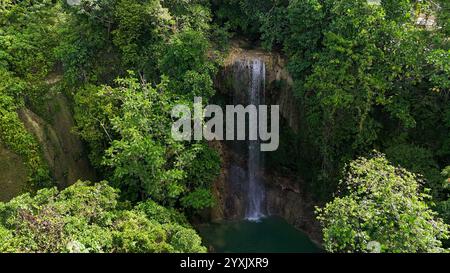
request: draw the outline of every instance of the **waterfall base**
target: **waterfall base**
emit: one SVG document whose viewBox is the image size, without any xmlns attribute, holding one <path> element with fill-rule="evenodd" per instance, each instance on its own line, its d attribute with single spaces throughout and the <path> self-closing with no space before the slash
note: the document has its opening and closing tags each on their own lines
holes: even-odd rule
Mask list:
<svg viewBox="0 0 450 273">
<path fill-rule="evenodd" d="M 245 220 L 252 222 L 261 222 L 262 219 L 266 217 L 266 215 L 262 214 L 253 214 L 255 215 L 246 216 Z"/>
<path fill-rule="evenodd" d="M 281 218 L 274 217 L 261 218 L 259 222 L 241 221 L 224 222 L 208 224 L 204 224 L 197 227 L 202 237 L 205 241 L 205 245 L 208 246 L 210 252 L 227 253 L 313 253 L 322 252 L 321 248 L 311 241 L 306 234 L 296 229 Z"/>
</svg>

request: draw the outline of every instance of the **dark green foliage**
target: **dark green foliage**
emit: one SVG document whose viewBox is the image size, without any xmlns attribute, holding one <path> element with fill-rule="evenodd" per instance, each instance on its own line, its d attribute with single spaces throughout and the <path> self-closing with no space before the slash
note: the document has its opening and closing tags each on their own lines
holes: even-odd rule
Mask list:
<svg viewBox="0 0 450 273">
<path fill-rule="evenodd" d="M 390 20 L 393 20 L 397 22 L 403 23 L 408 20 L 411 16 L 413 12 L 412 6 L 410 0 L 381 0 L 381 4 L 386 12 L 386 18 Z"/>
<path fill-rule="evenodd" d="M 55 30 L 58 25 L 57 18 L 52 14 L 59 10 L 50 0 L 30 1 L 26 0 L 0 9 L 0 65 L 14 74 L 14 76 L 19 77 L 27 83 L 28 92 L 25 94 L 32 97 L 32 93 L 37 91 L 36 85 L 42 84 L 42 80 L 52 68 L 54 59 L 52 49 L 58 43 Z"/>
<path fill-rule="evenodd" d="M 443 34 L 448 36 L 450 33 L 450 4 L 448 1 L 444 0 L 439 0 L 438 2 L 439 6 L 438 15 L 438 22 L 439 24 L 442 28 L 442 32 Z"/>
<path fill-rule="evenodd" d="M 176 28 L 180 30 L 185 29 L 190 29 L 196 31 L 203 32 L 207 32 L 211 28 L 210 24 L 211 18 L 211 12 L 209 8 L 210 4 L 208 0 L 165 0 L 161 2 L 162 6 L 168 9 L 171 15 L 175 18 L 175 22 Z"/>
<path fill-rule="evenodd" d="M 436 163 L 430 150 L 420 147 L 404 144 L 397 144 L 390 147 L 385 151 L 387 156 L 392 163 L 397 164 L 418 175 L 423 175 L 426 185 L 432 189 L 432 193 L 435 200 L 439 200 L 444 193 L 442 191 L 442 178 L 440 173 L 438 164 Z"/>
<path fill-rule="evenodd" d="M 202 32 L 190 30 L 185 30 L 174 35 L 164 51 L 163 56 L 160 61 L 159 66 L 163 75 L 169 77 L 169 87 L 172 91 L 184 96 L 186 99 L 193 100 L 193 97 L 201 97 L 206 100 L 214 95 L 213 83 L 212 78 L 215 75 L 216 69 L 215 65 L 209 60 L 207 55 L 209 47 L 209 42 Z"/>
<path fill-rule="evenodd" d="M 282 0 L 212 0 L 212 7 L 215 13 L 216 19 L 220 26 L 226 27 L 231 31 L 240 35 L 244 35 L 248 38 L 255 40 L 259 39 L 260 37 L 261 26 L 269 27 L 270 25 L 275 30 L 274 24 L 276 19 L 281 19 L 277 14 L 281 10 L 273 11 L 274 6 L 283 6 L 288 1 Z M 267 16 L 269 12 L 272 17 L 270 22 L 267 21 Z"/>
<path fill-rule="evenodd" d="M 430 159 L 438 163 L 440 159 L 448 157 L 448 128 L 446 121 L 448 102 L 448 86 L 449 73 L 446 65 L 447 53 L 444 39 L 436 37 L 435 50 L 429 51 L 429 42 L 434 33 L 422 30 L 414 25 L 416 13 L 425 11 L 426 4 L 407 1 L 382 1 L 382 5 L 369 5 L 366 0 L 346 1 L 317 0 L 299 1 L 292 0 L 281 12 L 281 3 L 273 4 L 270 12 L 264 13 L 264 27 L 260 30 L 267 48 L 280 43 L 289 61 L 289 69 L 294 80 L 294 87 L 301 109 L 301 161 L 311 162 L 310 171 L 317 196 L 323 197 L 330 196 L 343 165 L 351 159 L 374 148 L 393 147 L 392 139 L 399 139 L 430 148 L 431 155 Z M 274 23 L 270 18 L 273 13 L 277 14 Z"/>
<path fill-rule="evenodd" d="M 167 10 L 163 9 L 159 0 L 138 1 L 132 0 L 117 0 L 114 10 L 114 21 L 117 26 L 111 33 L 113 38 L 113 43 L 118 47 L 121 52 L 121 58 L 125 68 L 137 71 L 146 75 L 154 75 L 160 49 L 165 42 L 171 29 L 171 17 Z"/>
<path fill-rule="evenodd" d="M 119 49 L 115 47 L 112 41 L 112 34 L 114 23 L 114 8 L 116 4 L 116 0 L 100 0 L 96 1 L 84 1 L 82 6 L 70 6 L 64 3 L 64 10 L 67 14 L 67 18 L 62 26 L 59 30 L 60 36 L 64 38 L 55 50 L 55 54 L 62 63 L 64 71 L 64 77 L 68 88 L 72 89 L 88 82 L 94 82 L 111 81 L 119 75 L 123 73 L 124 69 L 120 67 L 120 62 Z"/>
<path fill-rule="evenodd" d="M 267 159 L 266 163 L 269 168 L 273 169 L 277 169 L 278 171 L 300 173 L 308 173 L 304 171 L 310 167 L 304 166 L 308 163 L 300 159 L 305 152 L 305 151 L 300 149 L 301 143 L 301 137 L 296 133 L 286 124 L 282 124 L 280 130 L 280 144 L 277 150 L 273 152 L 268 153 L 265 155 Z"/>
</svg>

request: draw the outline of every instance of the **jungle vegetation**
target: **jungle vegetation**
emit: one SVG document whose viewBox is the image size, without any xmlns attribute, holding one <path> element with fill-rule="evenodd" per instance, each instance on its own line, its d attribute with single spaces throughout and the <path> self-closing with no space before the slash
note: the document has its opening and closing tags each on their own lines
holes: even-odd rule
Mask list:
<svg viewBox="0 0 450 273">
<path fill-rule="evenodd" d="M 201 239 L 186 219 L 215 203 L 210 187 L 222 168 L 219 154 L 204 141 L 175 142 L 170 135 L 172 105 L 182 103 L 190 105 L 194 96 L 202 96 L 204 103 L 214 99 L 214 79 L 232 39 L 246 38 L 255 46 L 282 54 L 288 60 L 288 69 L 294 81 L 294 94 L 300 106 L 300 131 L 295 135 L 286 128 L 282 129 L 281 148 L 273 155 L 272 168 L 287 168 L 291 173 L 304 178 L 320 206 L 316 213 L 323 227 L 325 249 L 332 252 L 367 252 L 367 242 L 377 241 L 384 252 L 446 252 L 450 214 L 450 1 L 381 0 L 377 5 L 364 0 L 7 0 L 0 7 L 0 142 L 23 158 L 28 171 L 28 183 L 24 194 L 0 205 L 0 252 L 205 252 Z M 101 176 L 102 182 L 79 182 L 65 189 L 57 189 L 36 138 L 26 130 L 16 112 L 24 106 L 44 116 L 43 101 L 50 98 L 48 79 L 55 74 L 62 75 L 56 88 L 70 99 L 76 123 L 74 130 L 88 146 L 90 162 Z M 434 23 L 424 27 L 418 20 L 426 16 Z"/>
</svg>

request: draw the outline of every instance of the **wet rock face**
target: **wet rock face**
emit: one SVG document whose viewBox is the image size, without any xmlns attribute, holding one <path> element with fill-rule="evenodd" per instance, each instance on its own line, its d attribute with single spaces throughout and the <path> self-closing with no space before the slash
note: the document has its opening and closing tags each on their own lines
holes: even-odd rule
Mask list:
<svg viewBox="0 0 450 273">
<path fill-rule="evenodd" d="M 292 79 L 287 71 L 286 62 L 279 54 L 266 52 L 256 49 L 245 49 L 235 45 L 231 49 L 222 69 L 218 74 L 215 82 L 216 90 L 227 98 L 228 102 L 248 101 L 247 86 L 248 78 L 245 74 L 236 76 L 236 65 L 242 64 L 243 61 L 258 58 L 264 61 L 266 73 L 265 78 L 265 104 L 280 105 L 280 114 L 286 123 L 294 132 L 298 132 L 299 124 L 299 106 L 292 89 Z M 304 231 L 315 241 L 320 243 L 322 239 L 319 225 L 314 216 L 314 204 L 312 199 L 302 187 L 304 183 L 295 176 L 281 176 L 276 170 L 262 170 L 265 189 L 265 211 L 270 215 L 280 216 L 296 227 Z M 244 219 L 247 205 L 247 199 L 244 188 L 246 184 L 241 182 L 247 178 L 246 168 L 248 164 L 248 160 L 239 155 L 234 146 L 226 142 L 215 141 L 210 143 L 220 153 L 222 161 L 222 169 L 220 175 L 214 184 L 213 191 L 217 201 L 216 205 L 210 212 L 210 220 L 215 221 Z"/>
<path fill-rule="evenodd" d="M 85 148 L 78 136 L 72 130 L 74 125 L 74 121 L 70 109 L 69 104 L 65 96 L 61 94 L 57 94 L 48 102 L 47 109 L 52 119 L 51 123 L 46 121 L 25 107 L 19 111 L 19 116 L 24 124 L 26 129 L 35 136 L 41 147 L 44 158 L 48 164 L 53 177 L 57 182 L 59 187 L 64 188 L 74 183 L 78 180 L 87 180 L 94 181 L 96 177 L 95 173 L 89 162 Z"/>
<path fill-rule="evenodd" d="M 243 219 L 245 216 L 246 203 L 245 188 L 246 184 L 241 182 L 247 178 L 244 160 L 237 154 L 233 152 L 231 148 L 224 142 L 215 141 L 210 143 L 211 146 L 218 151 L 221 157 L 222 165 L 221 172 L 219 176 L 213 184 L 213 191 L 216 201 L 216 206 L 211 209 L 210 214 L 210 220 L 214 221 Z"/>
<path fill-rule="evenodd" d="M 18 111 L 18 114 L 28 132 L 34 136 L 39 144 L 44 158 L 58 187 L 63 188 L 68 186 L 74 183 L 78 180 L 85 180 L 96 181 L 96 175 L 88 160 L 87 153 L 83 144 L 77 135 L 72 130 L 74 125 L 74 121 L 70 109 L 69 103 L 64 95 L 60 94 L 56 94 L 45 106 L 52 121 L 46 121 L 29 109 L 23 108 Z M 28 177 L 28 171 L 22 157 L 9 150 L 0 143 L 0 201 L 8 201 L 14 197 L 21 194 L 27 185 Z"/>
<path fill-rule="evenodd" d="M 0 202 L 5 202 L 20 194 L 26 185 L 28 177 L 27 174 L 27 169 L 21 157 L 11 151 L 5 147 L 0 143 Z"/>
<path fill-rule="evenodd" d="M 244 218 L 245 214 L 245 208 L 247 207 L 246 196 L 244 186 L 247 185 L 241 182 L 247 180 L 247 174 L 243 167 L 236 164 L 230 164 L 228 171 L 228 187 L 229 193 L 225 201 L 225 217 L 231 219 L 240 219 Z"/>
<path fill-rule="evenodd" d="M 230 49 L 228 54 L 224 61 L 224 65 L 217 75 L 215 82 L 215 87 L 217 91 L 226 96 L 231 97 L 241 95 L 244 102 L 246 95 L 242 88 L 236 83 L 246 81 L 246 75 L 236 75 L 236 63 L 242 62 L 243 60 L 260 59 L 265 63 L 265 68 L 266 72 L 265 79 L 266 84 L 265 89 L 266 104 L 279 105 L 281 117 L 285 119 L 288 125 L 297 133 L 299 126 L 299 105 L 293 93 L 293 81 L 287 70 L 287 62 L 280 54 L 267 52 L 260 49 L 246 49 L 242 48 L 239 42 L 234 42 Z"/>
<path fill-rule="evenodd" d="M 267 214 L 279 216 L 287 220 L 289 223 L 308 234 L 311 239 L 320 245 L 322 241 L 322 236 L 320 226 L 315 218 L 314 211 L 315 204 L 312 199 L 303 186 L 303 181 L 293 176 L 282 175 L 274 171 L 265 170 L 263 179 L 265 186 L 266 201 L 265 204 Z M 220 153 L 222 161 L 222 168 L 221 173 L 213 185 L 213 190 L 216 200 L 216 206 L 209 211 L 209 216 L 204 217 L 204 221 L 239 220 L 245 218 L 245 214 L 247 206 L 245 192 L 243 188 L 246 184 L 241 182 L 248 177 L 245 171 L 246 161 L 240 156 L 234 153 L 232 149 L 224 142 L 214 141 L 209 144 Z"/>
<path fill-rule="evenodd" d="M 322 240 L 322 235 L 320 225 L 316 219 L 315 220 L 314 209 L 315 203 L 313 202 L 311 196 L 302 188 L 303 181 L 299 181 L 293 177 L 284 177 L 277 174 L 273 174 L 266 180 L 271 182 L 266 183 L 267 207 L 269 214 L 279 216 L 284 218 L 291 224 L 307 233 L 311 239 L 317 243 L 321 244 Z"/>
</svg>

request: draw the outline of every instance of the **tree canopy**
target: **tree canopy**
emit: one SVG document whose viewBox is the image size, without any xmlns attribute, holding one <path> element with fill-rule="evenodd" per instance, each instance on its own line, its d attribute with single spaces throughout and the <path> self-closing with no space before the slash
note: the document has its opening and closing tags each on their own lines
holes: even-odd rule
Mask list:
<svg viewBox="0 0 450 273">
<path fill-rule="evenodd" d="M 247 46 L 281 56 L 292 81 L 276 81 L 270 97 L 279 97 L 278 87 L 285 87 L 295 101 L 295 131 L 282 121 L 280 150 L 267 155 L 269 172 L 280 172 L 301 178 L 316 202 L 327 205 L 317 211 L 322 224 L 326 249 L 333 252 L 371 251 L 374 243 L 384 252 L 442 252 L 448 245 L 447 232 L 450 221 L 450 17 L 448 0 L 382 0 L 375 4 L 366 0 L 86 0 L 76 1 L 54 0 L 5 0 L 0 8 L 0 145 L 23 159 L 27 172 L 27 185 L 23 194 L 6 203 L 0 203 L 0 252 L 205 252 L 200 239 L 185 219 L 217 204 L 211 186 L 221 171 L 221 155 L 206 141 L 177 142 L 171 136 L 171 109 L 179 103 L 193 107 L 193 98 L 201 95 L 203 103 L 222 103 L 224 94 L 216 94 L 216 78 L 223 65 L 222 60 L 235 40 L 247 42 Z M 29 132 L 21 118 L 21 111 L 30 110 L 47 122 L 52 120 L 46 103 L 61 93 L 68 99 L 75 124 L 73 131 L 86 144 L 91 164 L 98 174 L 98 183 L 80 182 L 65 189 L 53 189 L 57 184 L 37 136 Z M 374 149 L 384 154 L 372 154 Z"/>
<path fill-rule="evenodd" d="M 77 253 L 89 252 L 148 253 L 177 252 L 205 252 L 206 248 L 201 245 L 201 239 L 188 223 L 184 216 L 174 210 L 164 208 L 149 199 L 133 208 L 118 200 L 118 191 L 109 186 L 107 182 L 101 182 L 93 184 L 88 182 L 79 182 L 59 192 L 56 188 L 39 190 L 36 195 L 25 194 L 17 197 L 7 203 L 0 203 L 0 252 L 54 252 Z"/>
<path fill-rule="evenodd" d="M 420 178 L 404 169 L 392 166 L 383 155 L 376 154 L 371 158 L 358 158 L 349 164 L 343 179 L 340 183 L 341 194 L 323 208 L 318 209 L 319 219 L 323 226 L 325 249 L 332 252 L 370 252 L 374 250 L 369 247 L 375 243 L 380 245 L 377 251 L 383 252 L 402 253 L 443 252 L 441 239 L 448 239 L 448 226 L 428 207 L 427 202 L 431 197 L 421 191 Z"/>
</svg>

